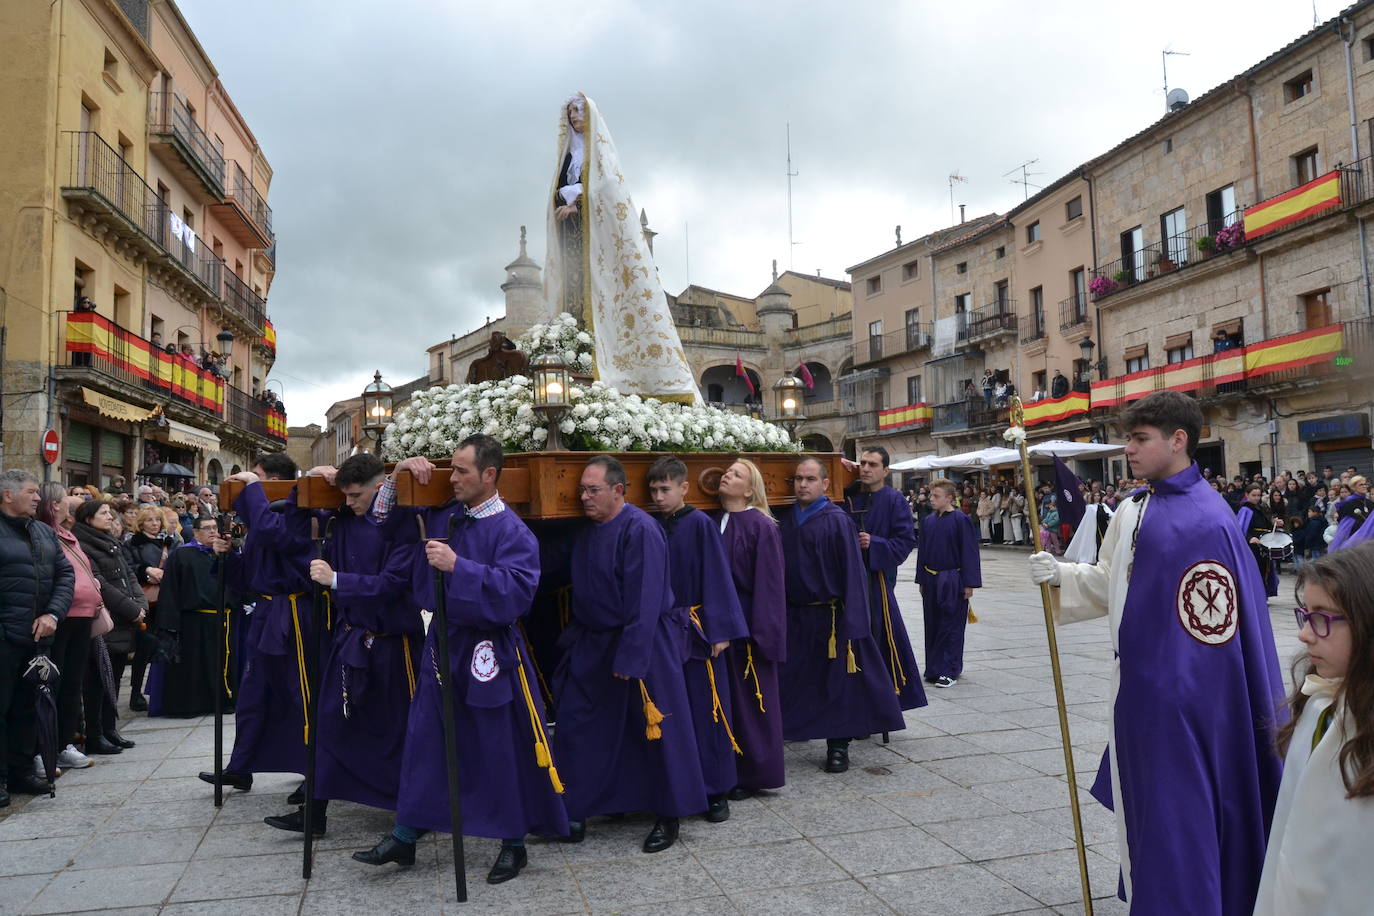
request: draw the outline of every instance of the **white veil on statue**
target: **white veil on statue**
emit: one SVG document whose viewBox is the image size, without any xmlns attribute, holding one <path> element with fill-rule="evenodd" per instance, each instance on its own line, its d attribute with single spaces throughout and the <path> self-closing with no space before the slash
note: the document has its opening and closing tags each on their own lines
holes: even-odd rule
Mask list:
<svg viewBox="0 0 1374 916">
<path fill-rule="evenodd" d="M 597 377 L 622 393 L 699 404 L 700 395 L 675 326 L 612 139 L 593 101 L 579 92 L 560 107 L 558 159 L 548 206 L 547 260 L 544 273 L 546 303 L 555 311 L 570 311 L 594 337 Z M 569 106 L 583 116 L 584 124 L 580 138 L 570 124 Z M 578 212 L 562 222 L 555 217 L 556 208 L 576 203 Z"/>
</svg>

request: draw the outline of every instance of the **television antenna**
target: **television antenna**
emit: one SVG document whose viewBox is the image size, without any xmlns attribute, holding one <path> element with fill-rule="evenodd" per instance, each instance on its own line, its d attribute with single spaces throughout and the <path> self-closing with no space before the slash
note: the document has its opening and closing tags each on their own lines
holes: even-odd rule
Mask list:
<svg viewBox="0 0 1374 916">
<path fill-rule="evenodd" d="M 950 221 L 952 226 L 955 218 L 954 213 L 955 209 L 954 198 L 954 185 L 957 183 L 966 183 L 969 179 L 959 174 L 957 170 L 949 174 L 948 179 L 951 212 Z"/>
<path fill-rule="evenodd" d="M 1002 175 L 1008 178 L 1013 183 L 1023 185 L 1024 199 L 1028 200 L 1030 188 L 1042 189 L 1042 186 L 1029 181 L 1030 176 L 1041 176 L 1044 172 L 1034 171 L 1029 171 L 1029 167 L 1039 162 L 1038 158 L 1023 163 Z M 1020 173 L 1020 178 L 1010 177 L 1018 172 Z"/>
<path fill-rule="evenodd" d="M 786 164 L 787 186 L 788 221 L 789 249 L 789 268 L 794 267 L 794 254 L 795 246 L 802 243 L 794 241 L 793 234 L 792 180 L 800 174 L 793 170 L 790 149 L 790 122 L 786 124 L 787 138 L 787 157 Z"/>
<path fill-rule="evenodd" d="M 1169 92 L 1167 72 L 1167 58 L 1170 56 L 1191 56 L 1189 52 L 1183 52 L 1172 50 L 1167 47 L 1161 52 L 1162 60 L 1163 78 L 1164 84 L 1163 89 L 1166 102 L 1166 114 L 1171 110 L 1169 103 Z"/>
</svg>

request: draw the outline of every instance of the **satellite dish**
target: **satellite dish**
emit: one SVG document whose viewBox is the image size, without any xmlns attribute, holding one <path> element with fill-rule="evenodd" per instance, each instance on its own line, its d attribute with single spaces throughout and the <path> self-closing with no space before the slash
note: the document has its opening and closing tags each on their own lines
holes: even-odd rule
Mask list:
<svg viewBox="0 0 1374 916">
<path fill-rule="evenodd" d="M 1166 106 L 1170 112 L 1177 111 L 1185 107 L 1189 104 L 1189 97 L 1186 91 L 1180 88 L 1176 88 L 1169 91 L 1166 97 Z"/>
</svg>

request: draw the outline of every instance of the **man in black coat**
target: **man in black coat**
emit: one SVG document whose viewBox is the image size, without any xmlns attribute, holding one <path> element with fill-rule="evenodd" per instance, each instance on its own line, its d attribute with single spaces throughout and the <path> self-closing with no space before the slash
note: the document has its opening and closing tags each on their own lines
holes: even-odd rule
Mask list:
<svg viewBox="0 0 1374 916">
<path fill-rule="evenodd" d="M 74 571 L 62 552 L 55 531 L 34 518 L 39 501 L 39 481 L 27 471 L 13 470 L 0 473 L 0 808 L 9 805 L 11 791 L 44 795 L 50 790 L 47 782 L 34 776 L 32 758 L 35 741 L 35 696 L 24 674 L 40 643 L 47 643 L 70 607 L 74 591 Z"/>
</svg>

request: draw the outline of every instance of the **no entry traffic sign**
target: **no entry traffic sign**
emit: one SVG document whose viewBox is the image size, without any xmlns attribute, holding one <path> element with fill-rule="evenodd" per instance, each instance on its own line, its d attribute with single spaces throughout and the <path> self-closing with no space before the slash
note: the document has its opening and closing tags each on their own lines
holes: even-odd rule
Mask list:
<svg viewBox="0 0 1374 916">
<path fill-rule="evenodd" d="M 57 462 L 59 455 L 59 446 L 60 446 L 58 433 L 53 429 L 49 428 L 43 433 L 41 451 L 43 460 L 48 464 L 53 464 Z"/>
</svg>

